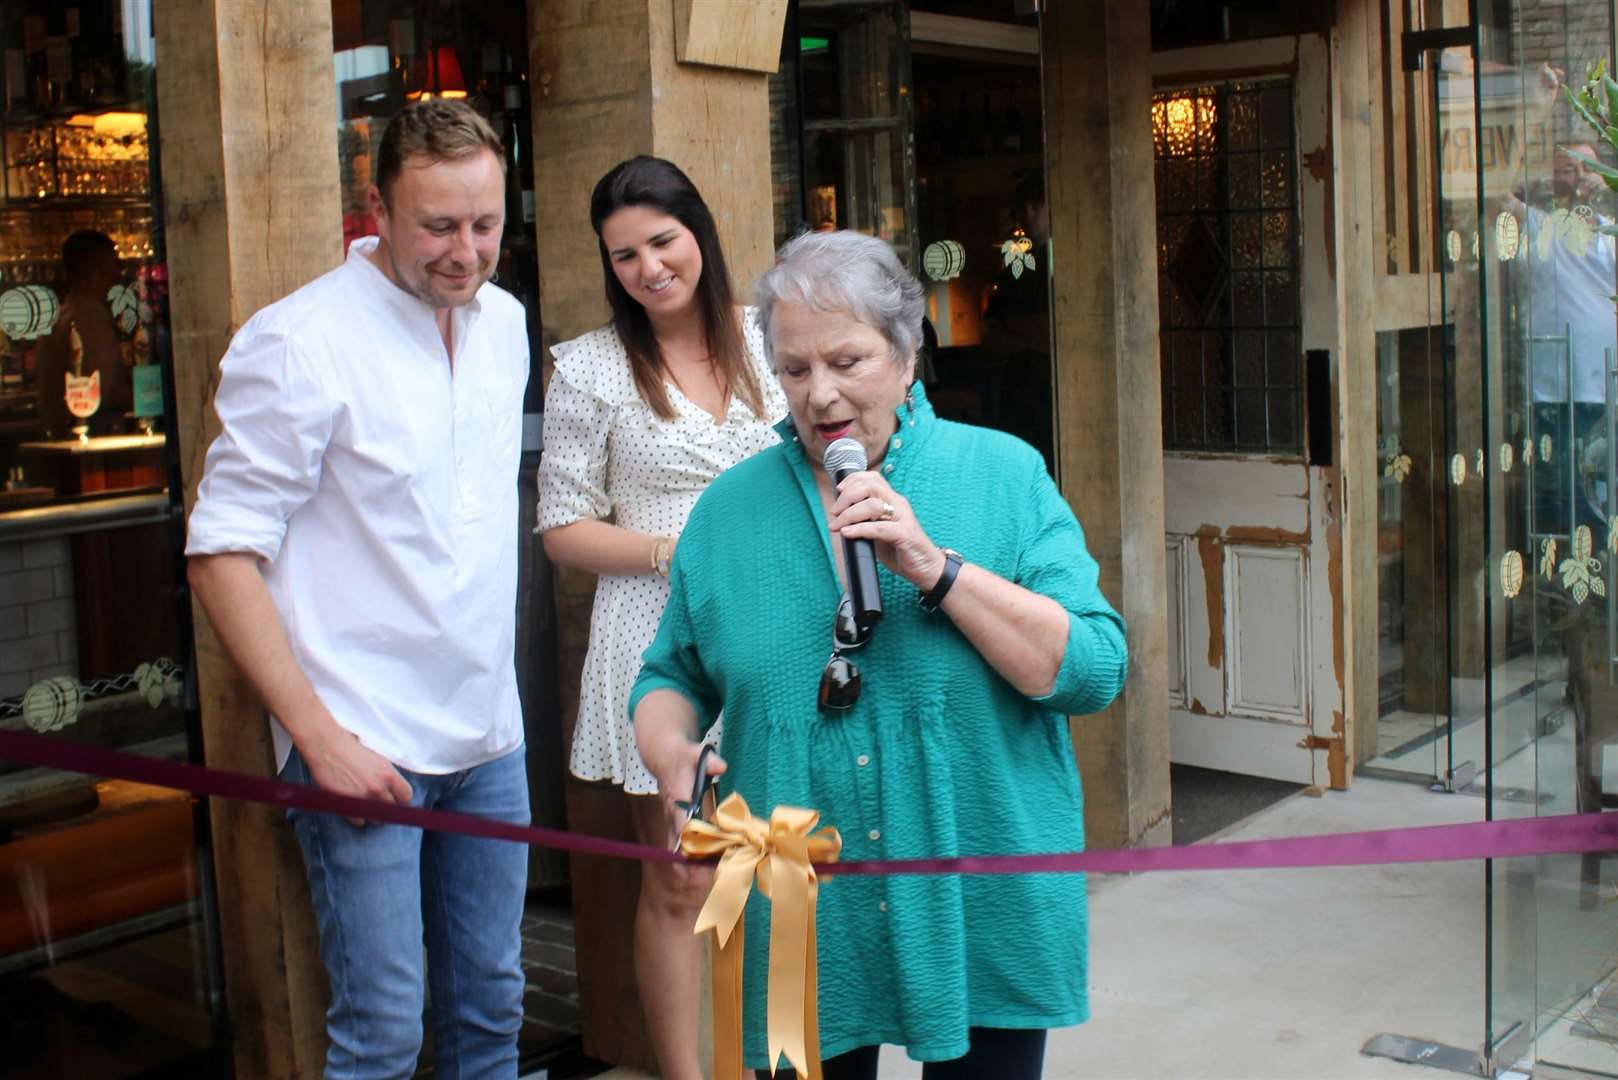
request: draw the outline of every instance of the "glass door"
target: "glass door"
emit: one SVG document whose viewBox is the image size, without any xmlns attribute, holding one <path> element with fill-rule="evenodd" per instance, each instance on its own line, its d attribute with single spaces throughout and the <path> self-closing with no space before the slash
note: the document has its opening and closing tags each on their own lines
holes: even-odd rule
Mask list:
<svg viewBox="0 0 1618 1080">
<path fill-rule="evenodd" d="M 1614 160 L 1614 148 L 1576 113 L 1567 97 L 1612 50 L 1612 5 L 1598 0 L 1570 0 L 1549 23 L 1509 2 L 1482 8 L 1466 44 L 1427 54 L 1437 91 L 1443 302 L 1450 384 L 1450 685 L 1454 759 L 1476 761 L 1490 819 L 1601 811 L 1618 790 L 1618 672 L 1611 563 L 1618 550 L 1614 473 L 1618 266 L 1610 227 L 1618 213 L 1612 193 L 1584 159 Z M 1541 1061 L 1586 1071 L 1618 1073 L 1618 993 L 1612 976 L 1618 957 L 1618 905 L 1612 904 L 1618 860 L 1591 855 L 1494 860 L 1487 867 L 1487 1051 L 1496 1070 Z M 1460 723 L 1476 709 L 1483 723 Z"/>
</svg>

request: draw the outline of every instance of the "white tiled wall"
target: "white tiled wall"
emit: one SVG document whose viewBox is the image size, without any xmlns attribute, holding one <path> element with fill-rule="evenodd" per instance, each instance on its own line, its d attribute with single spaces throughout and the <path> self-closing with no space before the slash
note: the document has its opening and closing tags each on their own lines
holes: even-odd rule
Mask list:
<svg viewBox="0 0 1618 1080">
<path fill-rule="evenodd" d="M 77 654 L 71 550 L 68 539 L 56 539 L 0 543 L 0 700 L 22 695 L 32 683 L 52 675 L 77 675 Z"/>
</svg>

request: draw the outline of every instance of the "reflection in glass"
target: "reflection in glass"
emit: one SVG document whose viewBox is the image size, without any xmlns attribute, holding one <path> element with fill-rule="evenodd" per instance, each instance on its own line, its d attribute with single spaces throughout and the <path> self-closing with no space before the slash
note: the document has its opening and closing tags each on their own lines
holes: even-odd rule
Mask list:
<svg viewBox="0 0 1618 1080">
<path fill-rule="evenodd" d="M 10 3 L 0 38 L 6 56 L 27 60 L 30 35 L 50 41 L 58 64 L 28 86 L 11 85 L 3 128 L 6 203 L 0 211 L 0 615 L 0 727 L 173 760 L 200 759 L 183 690 L 192 644 L 174 576 L 176 539 L 168 521 L 180 494 L 170 491 L 165 382 L 170 370 L 168 288 L 153 160 L 158 150 L 153 93 L 149 3 Z M 216 1037 L 222 1005 L 217 953 L 204 912 L 211 903 L 195 799 L 170 789 L 0 763 L 0 1070 L 19 1077 L 217 1075 L 226 1069 Z M 88 529 L 79 514 L 94 503 L 105 517 Z"/>
</svg>

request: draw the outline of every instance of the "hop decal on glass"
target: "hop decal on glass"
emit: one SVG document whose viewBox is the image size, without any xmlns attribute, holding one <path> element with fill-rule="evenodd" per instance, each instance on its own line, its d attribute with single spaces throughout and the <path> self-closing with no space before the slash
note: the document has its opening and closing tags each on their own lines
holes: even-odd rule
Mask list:
<svg viewBox="0 0 1618 1080">
<path fill-rule="evenodd" d="M 1410 473 L 1413 464 L 1412 459 L 1409 455 L 1396 449 L 1387 455 L 1383 474 L 1393 478 L 1398 482 L 1403 483 Z"/>
<path fill-rule="evenodd" d="M 1460 486 L 1466 481 L 1468 472 L 1465 454 L 1457 453 L 1451 458 L 1450 469 L 1450 478 L 1453 485 Z"/>
<path fill-rule="evenodd" d="M 1579 525 L 1574 532 L 1572 555 L 1562 562 L 1560 569 L 1563 589 L 1567 590 L 1576 604 L 1584 604 L 1590 594 L 1605 598 L 1606 594 L 1606 584 L 1602 575 L 1601 562 L 1593 557 L 1593 540 L 1589 526 Z"/>
<path fill-rule="evenodd" d="M 1520 248 L 1520 226 L 1515 216 L 1508 212 L 1503 211 L 1497 216 L 1495 228 L 1495 241 L 1497 256 L 1500 261 L 1509 261 L 1515 258 Z"/>
<path fill-rule="evenodd" d="M 1033 242 L 1020 227 L 1014 230 L 1012 237 L 1001 245 L 1001 249 L 1004 265 L 1009 268 L 1014 279 L 1018 279 L 1024 271 L 1036 269 L 1035 257 L 1032 253 Z"/>
<path fill-rule="evenodd" d="M 80 685 L 75 679 L 65 676 L 54 676 L 33 684 L 25 694 L 21 705 L 25 723 L 36 732 L 45 733 L 58 730 L 78 721 L 84 698 Z"/>
<path fill-rule="evenodd" d="M 1540 564 L 1541 573 L 1548 580 L 1554 580 L 1556 570 L 1558 546 L 1555 537 L 1548 537 L 1542 540 L 1542 550 Z"/>
<path fill-rule="evenodd" d="M 1520 593 L 1524 577 L 1523 559 L 1520 553 L 1514 550 L 1506 552 L 1501 561 L 1500 570 L 1502 591 L 1507 598 L 1514 598 Z"/>
</svg>

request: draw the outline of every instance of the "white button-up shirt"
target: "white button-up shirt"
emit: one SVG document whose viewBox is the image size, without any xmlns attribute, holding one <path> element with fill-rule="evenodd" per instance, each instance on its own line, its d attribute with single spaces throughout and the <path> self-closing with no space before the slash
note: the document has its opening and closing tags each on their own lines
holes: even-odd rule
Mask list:
<svg viewBox="0 0 1618 1080">
<path fill-rule="evenodd" d="M 520 431 L 529 356 L 522 305 L 499 287 L 485 283 L 471 303 L 453 311 L 453 368 L 430 307 L 393 284 L 368 258 L 376 240 L 354 241 L 345 264 L 254 315 L 234 337 L 222 364 L 215 405 L 224 428 L 210 448 L 190 522 L 186 554 L 255 553 L 297 660 L 336 721 L 376 753 L 408 770 L 441 775 L 494 760 L 523 742 L 514 664 Z M 272 717 L 279 766 L 292 744 Z"/>
</svg>

